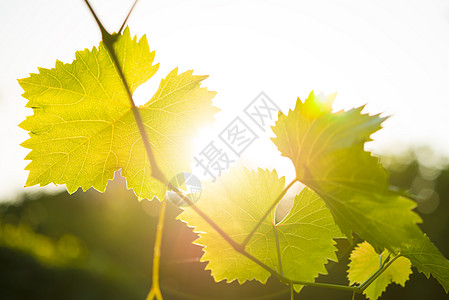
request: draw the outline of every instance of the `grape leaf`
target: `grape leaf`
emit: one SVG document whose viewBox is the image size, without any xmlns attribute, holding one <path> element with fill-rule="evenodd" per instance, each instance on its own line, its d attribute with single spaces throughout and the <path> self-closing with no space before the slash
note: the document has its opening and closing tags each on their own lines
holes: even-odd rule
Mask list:
<svg viewBox="0 0 449 300">
<path fill-rule="evenodd" d="M 379 249 L 386 248 L 392 252 L 400 252 L 411 260 L 412 264 L 427 276 L 431 273 L 448 292 L 449 288 L 449 262 L 423 234 L 416 224 L 422 220 L 412 209 L 417 205 L 411 200 L 389 188 L 387 172 L 369 152 L 364 151 L 364 143 L 370 140 L 370 135 L 381 128 L 381 123 L 386 119 L 376 115 L 361 114 L 363 107 L 345 111 L 332 112 L 332 105 L 335 95 L 327 96 L 317 96 L 312 92 L 304 102 L 298 99 L 295 109 L 286 115 L 281 114 L 273 129 L 276 136 L 273 140 L 282 154 L 291 159 L 295 167 L 297 179 L 315 191 L 325 202 L 343 232 L 350 239 L 353 232 Z"/>
<path fill-rule="evenodd" d="M 348 278 L 351 284 L 357 283 L 360 284 L 364 282 L 380 268 L 380 257 L 369 243 L 364 242 L 359 244 L 352 252 L 350 256 L 350 260 L 348 272 Z M 405 282 L 409 279 L 409 275 L 412 273 L 410 261 L 404 257 L 399 257 L 375 280 L 367 287 L 363 293 L 370 299 L 375 299 L 379 298 L 389 284 L 393 282 L 399 284 L 403 287 L 405 286 Z M 389 250 L 385 250 L 381 254 L 383 259 L 387 258 L 389 254 Z"/>
<path fill-rule="evenodd" d="M 138 197 L 151 199 L 156 194 L 161 200 L 165 192 L 165 186 L 151 177 L 150 165 L 136 124 L 126 92 L 105 45 L 101 42 L 98 48 L 76 52 L 75 59 L 70 65 L 57 61 L 55 68 L 49 70 L 40 68 L 39 73 L 18 81 L 25 92 L 22 96 L 29 100 L 26 106 L 33 109 L 34 114 L 21 123 L 20 127 L 29 131 L 30 138 L 21 145 L 32 150 L 25 159 L 31 160 L 26 169 L 30 171 L 26 185 L 66 184 L 67 190 L 72 193 L 81 187 L 84 191 L 92 187 L 100 191 L 105 191 L 108 180 L 113 179 L 114 172 L 120 170 L 127 179 L 127 187 L 132 188 Z M 179 74 L 176 68 L 161 82 L 155 95 L 143 106 L 139 108 L 157 163 L 168 178 L 178 173 L 189 169 L 192 151 L 189 146 L 189 137 L 204 123 L 212 121 L 212 114 L 218 110 L 211 105 L 211 100 L 216 93 L 200 87 L 200 82 L 208 76 L 194 76 L 191 71 Z M 150 52 L 146 37 L 132 39 L 128 27 L 113 46 L 123 72 L 132 93 L 141 84 L 151 78 L 158 68 L 158 64 L 153 66 L 154 52 Z"/>
<path fill-rule="evenodd" d="M 426 234 L 414 239 L 408 246 L 401 251 L 401 254 L 410 259 L 413 265 L 420 271 L 424 273 L 427 278 L 429 278 L 431 274 L 441 283 L 448 293 L 449 287 L 449 261 L 443 256 L 435 245 L 430 241 Z"/>
<path fill-rule="evenodd" d="M 276 225 L 279 241 L 284 277 L 295 280 L 312 281 L 320 274 L 327 274 L 325 267 L 328 259 L 336 261 L 334 242 L 333 238 L 342 236 L 324 202 L 314 193 L 305 187 L 295 198 L 293 208 L 284 219 Z M 246 169 L 235 169 L 220 178 L 216 183 L 205 183 L 203 194 L 195 205 L 204 211 L 238 243 L 242 243 L 247 236 L 284 188 L 284 178 L 279 178 L 276 172 L 259 169 L 257 173 Z M 191 209 L 188 207 L 177 217 L 194 227 L 195 232 L 199 233 L 199 237 L 195 242 L 204 246 L 204 254 L 200 261 L 209 261 L 205 269 L 210 269 L 216 281 L 225 280 L 229 281 L 238 280 L 241 284 L 247 280 L 255 279 L 263 283 L 269 278 L 270 273 L 232 248 L 226 241 Z M 278 260 L 274 227 L 274 210 L 264 221 L 249 241 L 246 250 L 264 263 L 280 272 Z M 298 292 L 301 286 L 295 286 Z"/>
</svg>

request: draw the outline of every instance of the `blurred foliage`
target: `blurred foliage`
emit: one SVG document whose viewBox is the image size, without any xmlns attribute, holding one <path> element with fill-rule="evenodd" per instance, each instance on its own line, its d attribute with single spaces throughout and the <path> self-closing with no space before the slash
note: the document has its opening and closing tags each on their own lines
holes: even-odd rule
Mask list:
<svg viewBox="0 0 449 300">
<path fill-rule="evenodd" d="M 20 250 L 34 257 L 40 262 L 44 264 L 56 266 L 75 266 L 78 264 L 78 260 L 82 260 L 85 254 L 85 250 L 80 240 L 72 235 L 68 234 L 64 234 L 56 241 L 54 241 L 45 235 L 34 232 L 31 226 L 25 223 L 21 223 L 17 226 L 7 223 L 1 225 L 0 232 L 0 245 L 13 249 Z"/>
<path fill-rule="evenodd" d="M 154 235 L 160 204 L 156 201 L 138 201 L 131 191 L 126 191 L 124 180 L 119 178 L 108 185 L 107 193 L 101 194 L 93 190 L 86 192 L 79 191 L 72 195 L 62 193 L 53 195 L 24 193 L 22 201 L 0 204 L 0 299 L 144 299 L 151 285 L 151 269 Z M 270 279 L 266 285 L 251 281 L 241 286 L 237 283 L 214 283 L 209 271 L 204 271 L 205 264 L 197 262 L 202 253 L 201 247 L 192 243 L 196 238 L 191 229 L 174 218 L 181 209 L 171 204 L 168 209 L 162 248 L 161 275 L 161 285 L 165 299 L 289 299 L 289 289 L 275 279 Z M 446 159 L 434 156 L 428 149 L 423 148 L 396 156 L 384 156 L 382 162 L 391 174 L 391 184 L 409 192 L 418 203 L 417 209 L 424 221 L 422 228 L 445 256 L 449 258 L 449 167 Z M 389 286 L 381 299 L 447 299 L 447 295 L 434 278 L 428 279 L 415 271 L 403 289 L 396 285 Z M 349 254 L 352 246 L 345 240 L 338 240 L 340 263 L 328 263 L 329 276 L 321 276 L 318 281 L 347 284 L 346 273 Z M 306 287 L 296 299 L 350 299 L 348 292 Z M 364 299 L 363 295 L 357 295 L 355 299 Z"/>
</svg>

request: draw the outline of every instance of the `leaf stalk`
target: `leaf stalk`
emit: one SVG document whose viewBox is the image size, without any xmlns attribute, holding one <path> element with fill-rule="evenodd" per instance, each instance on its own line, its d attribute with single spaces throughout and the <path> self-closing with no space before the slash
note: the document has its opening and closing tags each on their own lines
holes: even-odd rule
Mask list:
<svg viewBox="0 0 449 300">
<path fill-rule="evenodd" d="M 159 271 L 161 251 L 163 231 L 165 215 L 166 207 L 166 201 L 162 201 L 160 211 L 159 217 L 158 221 L 154 247 L 153 259 L 152 282 L 152 286 L 146 300 L 152 300 L 156 297 L 156 300 L 163 300 L 160 288 L 159 281 Z"/>
<path fill-rule="evenodd" d="M 242 247 L 246 247 L 246 246 L 250 240 L 253 235 L 268 216 L 281 200 L 287 192 L 293 185 L 298 179 L 296 178 L 288 184 L 278 196 L 269 208 L 254 227 L 251 231 L 246 237 L 244 241 L 241 243 Z"/>
<path fill-rule="evenodd" d="M 379 269 L 373 274 L 364 282 L 358 287 L 360 291 L 360 293 L 364 291 L 369 285 L 383 273 L 393 262 L 401 256 L 400 254 L 399 254 L 390 259 L 389 260 L 390 254 Z"/>
</svg>

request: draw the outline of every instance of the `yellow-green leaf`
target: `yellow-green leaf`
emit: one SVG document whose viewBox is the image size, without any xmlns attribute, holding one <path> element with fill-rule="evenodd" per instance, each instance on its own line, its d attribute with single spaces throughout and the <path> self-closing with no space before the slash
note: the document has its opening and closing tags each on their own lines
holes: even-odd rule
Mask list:
<svg viewBox="0 0 449 300">
<path fill-rule="evenodd" d="M 330 260 L 336 260 L 334 242 L 333 238 L 341 237 L 341 233 L 335 224 L 330 213 L 321 199 L 309 189 L 305 188 L 295 197 L 293 207 L 286 217 L 276 226 L 282 263 L 282 272 L 287 278 L 295 280 L 312 281 L 320 274 L 326 274 L 325 264 Z M 284 178 L 279 178 L 276 172 L 259 169 L 257 173 L 244 169 L 235 169 L 221 177 L 216 183 L 209 183 L 204 186 L 203 194 L 195 205 L 204 211 L 229 235 L 237 242 L 241 244 L 284 188 Z M 213 229 L 191 209 L 188 207 L 177 217 L 191 225 L 200 236 L 195 242 L 204 246 L 204 254 L 201 260 L 208 262 L 206 269 L 210 269 L 216 281 L 225 280 L 229 281 L 238 280 L 241 284 L 247 280 L 256 279 L 264 284 L 271 274 L 249 259 L 237 252 Z M 247 251 L 272 268 L 281 273 L 277 252 L 273 211 L 263 222 L 247 244 Z M 300 286 L 295 287 L 299 290 Z"/>
<path fill-rule="evenodd" d="M 273 129 L 276 136 L 273 140 L 282 154 L 291 159 L 295 167 L 297 178 L 317 193 L 325 202 L 342 231 L 351 239 L 353 232 L 379 249 L 385 248 L 395 253 L 399 252 L 411 260 L 412 264 L 427 276 L 431 274 L 437 279 L 447 292 L 449 288 L 449 262 L 421 231 L 417 225 L 422 219 L 412 210 L 417 204 L 402 194 L 390 189 L 386 170 L 379 164 L 378 159 L 363 149 L 365 142 L 369 141 L 372 133 L 380 129 L 384 118 L 362 114 L 362 107 L 345 111 L 332 112 L 332 103 L 335 96 L 317 96 L 312 92 L 304 102 L 298 99 L 295 109 L 286 115 L 281 114 Z"/>
<path fill-rule="evenodd" d="M 357 245 L 357 246 L 352 252 L 350 256 L 351 261 L 349 265 L 348 278 L 351 284 L 357 283 L 360 284 L 364 282 L 380 268 L 381 258 L 386 259 L 389 254 L 388 250 L 384 250 L 380 256 L 369 243 L 364 242 Z M 410 260 L 404 257 L 399 257 L 377 278 L 367 287 L 363 293 L 370 299 L 374 300 L 380 297 L 388 285 L 394 282 L 404 287 L 406 282 L 409 278 L 409 275 L 412 273 Z"/>
<path fill-rule="evenodd" d="M 32 108 L 34 114 L 19 125 L 29 132 L 30 138 L 21 145 L 32 150 L 25 159 L 32 160 L 26 168 L 30 171 L 26 185 L 66 184 L 67 189 L 71 194 L 80 187 L 85 191 L 91 187 L 103 192 L 109 180 L 113 179 L 114 172 L 120 170 L 122 175 L 126 177 L 128 188 L 132 188 L 138 197 L 152 199 L 156 194 L 161 200 L 165 192 L 165 187 L 151 177 L 150 165 L 135 121 L 131 109 L 131 105 L 124 86 L 102 41 L 98 48 L 76 52 L 74 60 L 70 65 L 57 61 L 54 69 L 39 69 L 39 73 L 18 81 L 26 93 L 22 95 L 29 100 L 26 106 Z M 168 178 L 180 172 L 188 170 L 192 154 L 190 144 L 190 138 L 197 128 L 205 123 L 212 121 L 212 114 L 218 110 L 211 105 L 211 100 L 216 93 L 200 87 L 200 82 L 208 76 L 194 76 L 190 70 L 179 75 L 176 68 L 162 81 L 157 92 L 144 106 L 139 108 L 144 124 L 158 164 Z M 113 47 L 124 75 L 132 93 L 141 84 L 148 80 L 158 70 L 158 65 L 153 65 L 154 52 L 150 52 L 145 35 L 138 42 L 135 36 L 132 40 L 127 27 L 123 34 L 119 36 Z"/>
</svg>

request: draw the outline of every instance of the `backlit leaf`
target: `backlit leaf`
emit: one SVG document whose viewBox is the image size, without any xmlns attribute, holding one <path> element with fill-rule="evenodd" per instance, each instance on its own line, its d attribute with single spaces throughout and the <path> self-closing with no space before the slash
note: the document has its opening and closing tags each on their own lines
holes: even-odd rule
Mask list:
<svg viewBox="0 0 449 300">
<path fill-rule="evenodd" d="M 26 106 L 33 109 L 34 114 L 19 125 L 29 132 L 30 138 L 22 145 L 32 150 L 26 158 L 31 161 L 26 169 L 30 171 L 26 185 L 66 184 L 67 189 L 71 194 L 80 187 L 85 191 L 91 187 L 103 192 L 109 180 L 113 179 L 114 172 L 119 170 L 126 179 L 128 188 L 132 188 L 139 198 L 151 198 L 156 195 L 162 199 L 166 187 L 151 177 L 150 165 L 135 121 L 131 109 L 131 105 L 119 75 L 105 46 L 102 41 L 98 48 L 76 52 L 74 60 L 70 65 L 57 61 L 54 69 L 39 69 L 39 73 L 18 81 L 26 93 L 22 95 L 29 100 Z M 218 110 L 211 105 L 211 100 L 216 93 L 200 87 L 200 82 L 208 76 L 194 76 L 190 70 L 179 75 L 176 68 L 162 81 L 155 95 L 139 110 L 157 161 L 164 174 L 169 178 L 180 172 L 188 170 L 192 155 L 190 144 L 190 138 L 197 128 L 205 123 L 212 121 L 212 114 Z M 158 70 L 158 65 L 153 65 L 154 52 L 150 52 L 145 35 L 140 40 L 132 39 L 127 28 L 114 44 L 114 50 L 132 93 L 141 84 L 148 80 Z"/>
<path fill-rule="evenodd" d="M 312 281 L 320 274 L 326 274 L 325 264 L 330 260 L 336 260 L 334 242 L 333 238 L 342 237 L 323 201 L 312 191 L 306 188 L 295 197 L 293 207 L 286 217 L 276 227 L 279 239 L 280 250 L 284 277 L 295 280 Z M 222 177 L 216 182 L 205 185 L 202 198 L 195 204 L 204 211 L 228 234 L 237 242 L 241 243 L 254 227 L 284 188 L 284 178 L 279 178 L 276 172 L 259 169 L 257 173 L 244 169 L 234 169 Z M 210 269 L 216 281 L 225 280 L 229 281 L 238 280 L 241 284 L 247 280 L 255 279 L 263 283 L 269 278 L 270 273 L 232 248 L 203 220 L 188 206 L 178 217 L 195 228 L 195 232 L 201 236 L 195 242 L 204 246 L 205 252 L 201 260 L 209 262 L 206 269 Z M 278 260 L 274 227 L 274 210 L 271 215 L 267 217 L 248 243 L 246 250 L 260 260 L 277 271 L 281 272 Z M 300 286 L 295 287 L 299 290 Z"/>
<path fill-rule="evenodd" d="M 292 160 L 296 170 L 297 178 L 317 193 L 325 202 L 343 232 L 351 239 L 353 232 L 379 249 L 386 248 L 392 252 L 399 252 L 411 260 L 412 264 L 427 275 L 432 274 L 448 292 L 449 288 L 449 262 L 421 231 L 417 225 L 422 220 L 412 209 L 416 206 L 415 202 L 389 188 L 388 175 L 376 158 L 364 150 L 364 143 L 370 140 L 370 135 L 381 128 L 384 118 L 362 114 L 362 107 L 346 111 L 332 112 L 332 103 L 335 96 L 317 96 L 312 92 L 304 102 L 298 99 L 295 109 L 286 115 L 281 114 L 273 129 L 276 136 L 273 140 L 282 154 Z"/>
<path fill-rule="evenodd" d="M 359 244 L 352 252 L 350 256 L 351 261 L 349 265 L 348 278 L 351 284 L 357 283 L 360 284 L 364 282 L 380 268 L 380 257 L 369 243 L 364 242 Z M 394 282 L 404 287 L 406 282 L 409 278 L 409 275 L 412 273 L 410 260 L 404 257 L 399 257 L 377 278 L 367 287 L 363 293 L 370 299 L 376 299 L 381 296 L 381 295 L 389 284 Z M 384 250 L 381 255 L 382 259 L 386 259 L 389 254 L 388 250 Z"/>
</svg>

